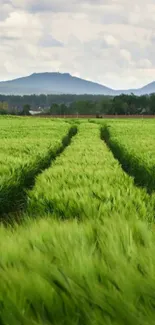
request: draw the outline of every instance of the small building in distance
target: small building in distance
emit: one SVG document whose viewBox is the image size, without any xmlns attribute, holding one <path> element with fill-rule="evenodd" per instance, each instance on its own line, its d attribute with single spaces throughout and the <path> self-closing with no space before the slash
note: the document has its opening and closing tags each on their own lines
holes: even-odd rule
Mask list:
<svg viewBox="0 0 155 325">
<path fill-rule="evenodd" d="M 39 107 L 38 110 L 31 110 L 28 112 L 32 115 L 37 115 L 42 113 L 43 111 L 41 107 Z"/>
<path fill-rule="evenodd" d="M 30 110 L 29 113 L 32 115 L 37 115 L 42 113 L 42 111 L 34 111 Z"/>
</svg>

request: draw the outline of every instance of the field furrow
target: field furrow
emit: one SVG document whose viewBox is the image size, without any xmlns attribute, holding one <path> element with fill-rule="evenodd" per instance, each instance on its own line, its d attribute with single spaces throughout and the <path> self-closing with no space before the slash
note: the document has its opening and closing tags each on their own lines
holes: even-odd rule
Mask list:
<svg viewBox="0 0 155 325">
<path fill-rule="evenodd" d="M 123 169 L 130 175 L 134 177 L 135 184 L 142 187 L 145 187 L 148 193 L 155 192 L 155 132 L 154 123 L 151 121 L 138 121 L 133 123 L 125 121 L 126 122 L 121 121 L 116 123 L 110 122 L 105 125 L 102 130 L 102 136 L 113 153 L 116 158 L 118 159 L 121 164 Z"/>
<path fill-rule="evenodd" d="M 133 179 L 124 172 L 118 162 L 114 159 L 112 154 L 107 147 L 105 143 L 101 140 L 100 129 L 99 125 L 88 123 L 82 124 L 78 128 L 78 134 L 73 140 L 71 145 L 67 148 L 61 156 L 57 158 L 50 168 L 36 178 L 36 183 L 32 191 L 28 192 L 28 212 L 31 216 L 49 214 L 56 214 L 60 218 L 76 218 L 80 219 L 91 218 L 99 218 L 109 216 L 113 213 L 116 215 L 122 214 L 127 217 L 133 215 L 142 218 L 154 218 L 154 199 L 147 194 L 145 190 L 139 189 L 134 186 Z"/>
<path fill-rule="evenodd" d="M 13 129 L 10 122 L 10 129 L 7 127 L 1 130 L 0 151 L 0 215 L 3 217 L 7 213 L 22 209 L 26 198 L 26 189 L 32 187 L 34 183 L 36 175 L 49 166 L 55 158 L 68 144 L 71 138 L 76 132 L 75 128 L 66 123 L 57 123 L 53 122 L 47 123 L 44 122 L 38 129 L 37 124 L 31 127 L 26 124 L 21 126 L 17 119 Z M 12 138 L 10 137 L 10 133 L 12 134 Z M 15 128 L 16 125 L 17 131 Z"/>
</svg>

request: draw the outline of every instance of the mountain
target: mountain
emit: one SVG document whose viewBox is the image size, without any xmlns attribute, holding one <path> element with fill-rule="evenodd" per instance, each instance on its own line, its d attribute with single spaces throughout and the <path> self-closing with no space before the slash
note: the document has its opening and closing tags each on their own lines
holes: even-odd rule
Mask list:
<svg viewBox="0 0 155 325">
<path fill-rule="evenodd" d="M 154 93 L 155 93 L 155 82 L 152 82 L 143 87 L 137 90 L 137 95 L 149 94 Z"/>
<path fill-rule="evenodd" d="M 2 82 L 0 82 L 0 94 L 17 94 L 21 95 L 38 94 L 99 94 L 112 95 L 116 92 L 109 88 L 96 83 L 72 76 L 67 73 L 35 73 L 29 76 L 20 78 L 13 80 Z"/>
<path fill-rule="evenodd" d="M 15 95 L 19 95 L 42 94 L 90 94 L 99 95 L 97 94 L 106 95 L 112 95 L 114 96 L 122 93 L 127 94 L 135 93 L 133 94 L 138 95 L 149 94 L 155 92 L 155 81 L 143 87 L 138 89 L 120 90 L 115 90 L 107 87 L 98 83 L 93 82 L 76 77 L 73 76 L 68 73 L 57 73 L 35 73 L 29 76 L 3 82 L 0 82 L 0 94 Z"/>
<path fill-rule="evenodd" d="M 122 94 L 122 93 L 125 94 L 130 94 L 132 93 L 138 96 L 143 95 L 147 95 L 148 93 L 148 95 L 152 93 L 155 93 L 155 82 L 152 82 L 140 88 L 136 89 L 120 90 L 116 90 L 117 95 Z"/>
</svg>

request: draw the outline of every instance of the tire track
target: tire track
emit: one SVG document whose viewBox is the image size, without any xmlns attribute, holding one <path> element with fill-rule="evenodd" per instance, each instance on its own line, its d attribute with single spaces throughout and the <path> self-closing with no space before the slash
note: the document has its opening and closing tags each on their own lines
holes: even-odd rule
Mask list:
<svg viewBox="0 0 155 325">
<path fill-rule="evenodd" d="M 101 128 L 101 138 L 107 145 L 113 154 L 113 155 L 119 162 L 122 168 L 129 176 L 133 177 L 135 185 L 142 188 L 145 188 L 148 194 L 152 194 L 155 190 L 155 180 L 152 176 L 154 172 L 153 171 L 152 169 L 148 169 L 144 166 L 142 161 L 139 160 L 134 156 L 127 152 L 128 151 L 116 141 L 112 139 L 110 132 L 110 128 L 109 126 L 105 126 Z"/>
<path fill-rule="evenodd" d="M 25 209 L 27 201 L 27 192 L 28 190 L 32 190 L 35 184 L 35 180 L 38 175 L 42 173 L 51 166 L 52 162 L 54 162 L 56 158 L 62 154 L 66 147 L 70 145 L 73 136 L 75 136 L 77 132 L 77 128 L 76 126 L 72 126 L 69 130 L 68 134 L 67 135 L 63 137 L 61 145 L 56 150 L 52 149 L 48 151 L 47 155 L 40 159 L 40 162 L 36 161 L 36 166 L 35 164 L 31 171 L 24 175 L 21 174 L 21 178 L 20 182 L 15 183 L 12 187 L 9 188 L 8 197 L 8 202 L 10 202 L 10 204 L 3 204 L 3 208 L 0 209 L 0 220 L 7 223 L 14 222 L 14 218 L 16 221 L 20 220 L 21 216 L 21 215 Z M 2 203 L 3 199 L 3 197 L 6 194 L 2 192 L 0 195 L 0 200 Z"/>
</svg>

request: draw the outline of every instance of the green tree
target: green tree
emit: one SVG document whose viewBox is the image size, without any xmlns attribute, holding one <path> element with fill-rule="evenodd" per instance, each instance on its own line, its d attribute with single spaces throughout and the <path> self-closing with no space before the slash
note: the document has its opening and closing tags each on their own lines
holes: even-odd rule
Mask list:
<svg viewBox="0 0 155 325">
<path fill-rule="evenodd" d="M 6 102 L 0 102 L 0 113 L 1 115 L 5 115 L 8 114 L 8 103 Z"/>
<path fill-rule="evenodd" d="M 53 115 L 51 114 L 55 115 L 59 114 L 59 105 L 57 103 L 53 103 L 50 108 L 49 110 L 49 114 L 50 114 Z"/>
<path fill-rule="evenodd" d="M 22 115 L 30 115 L 30 110 L 31 108 L 29 104 L 26 104 L 23 106 Z"/>
<path fill-rule="evenodd" d="M 113 108 L 114 114 L 122 115 L 126 114 L 126 107 L 125 103 L 121 97 L 122 96 L 116 96 L 115 98 L 114 96 L 113 103 Z"/>
<path fill-rule="evenodd" d="M 153 114 L 154 116 L 155 112 L 155 94 L 151 94 L 150 97 L 150 106 L 149 104 L 150 108 L 150 114 Z"/>
<path fill-rule="evenodd" d="M 63 115 L 67 114 L 67 106 L 65 104 L 61 104 L 60 107 L 60 111 L 61 115 Z"/>
</svg>

